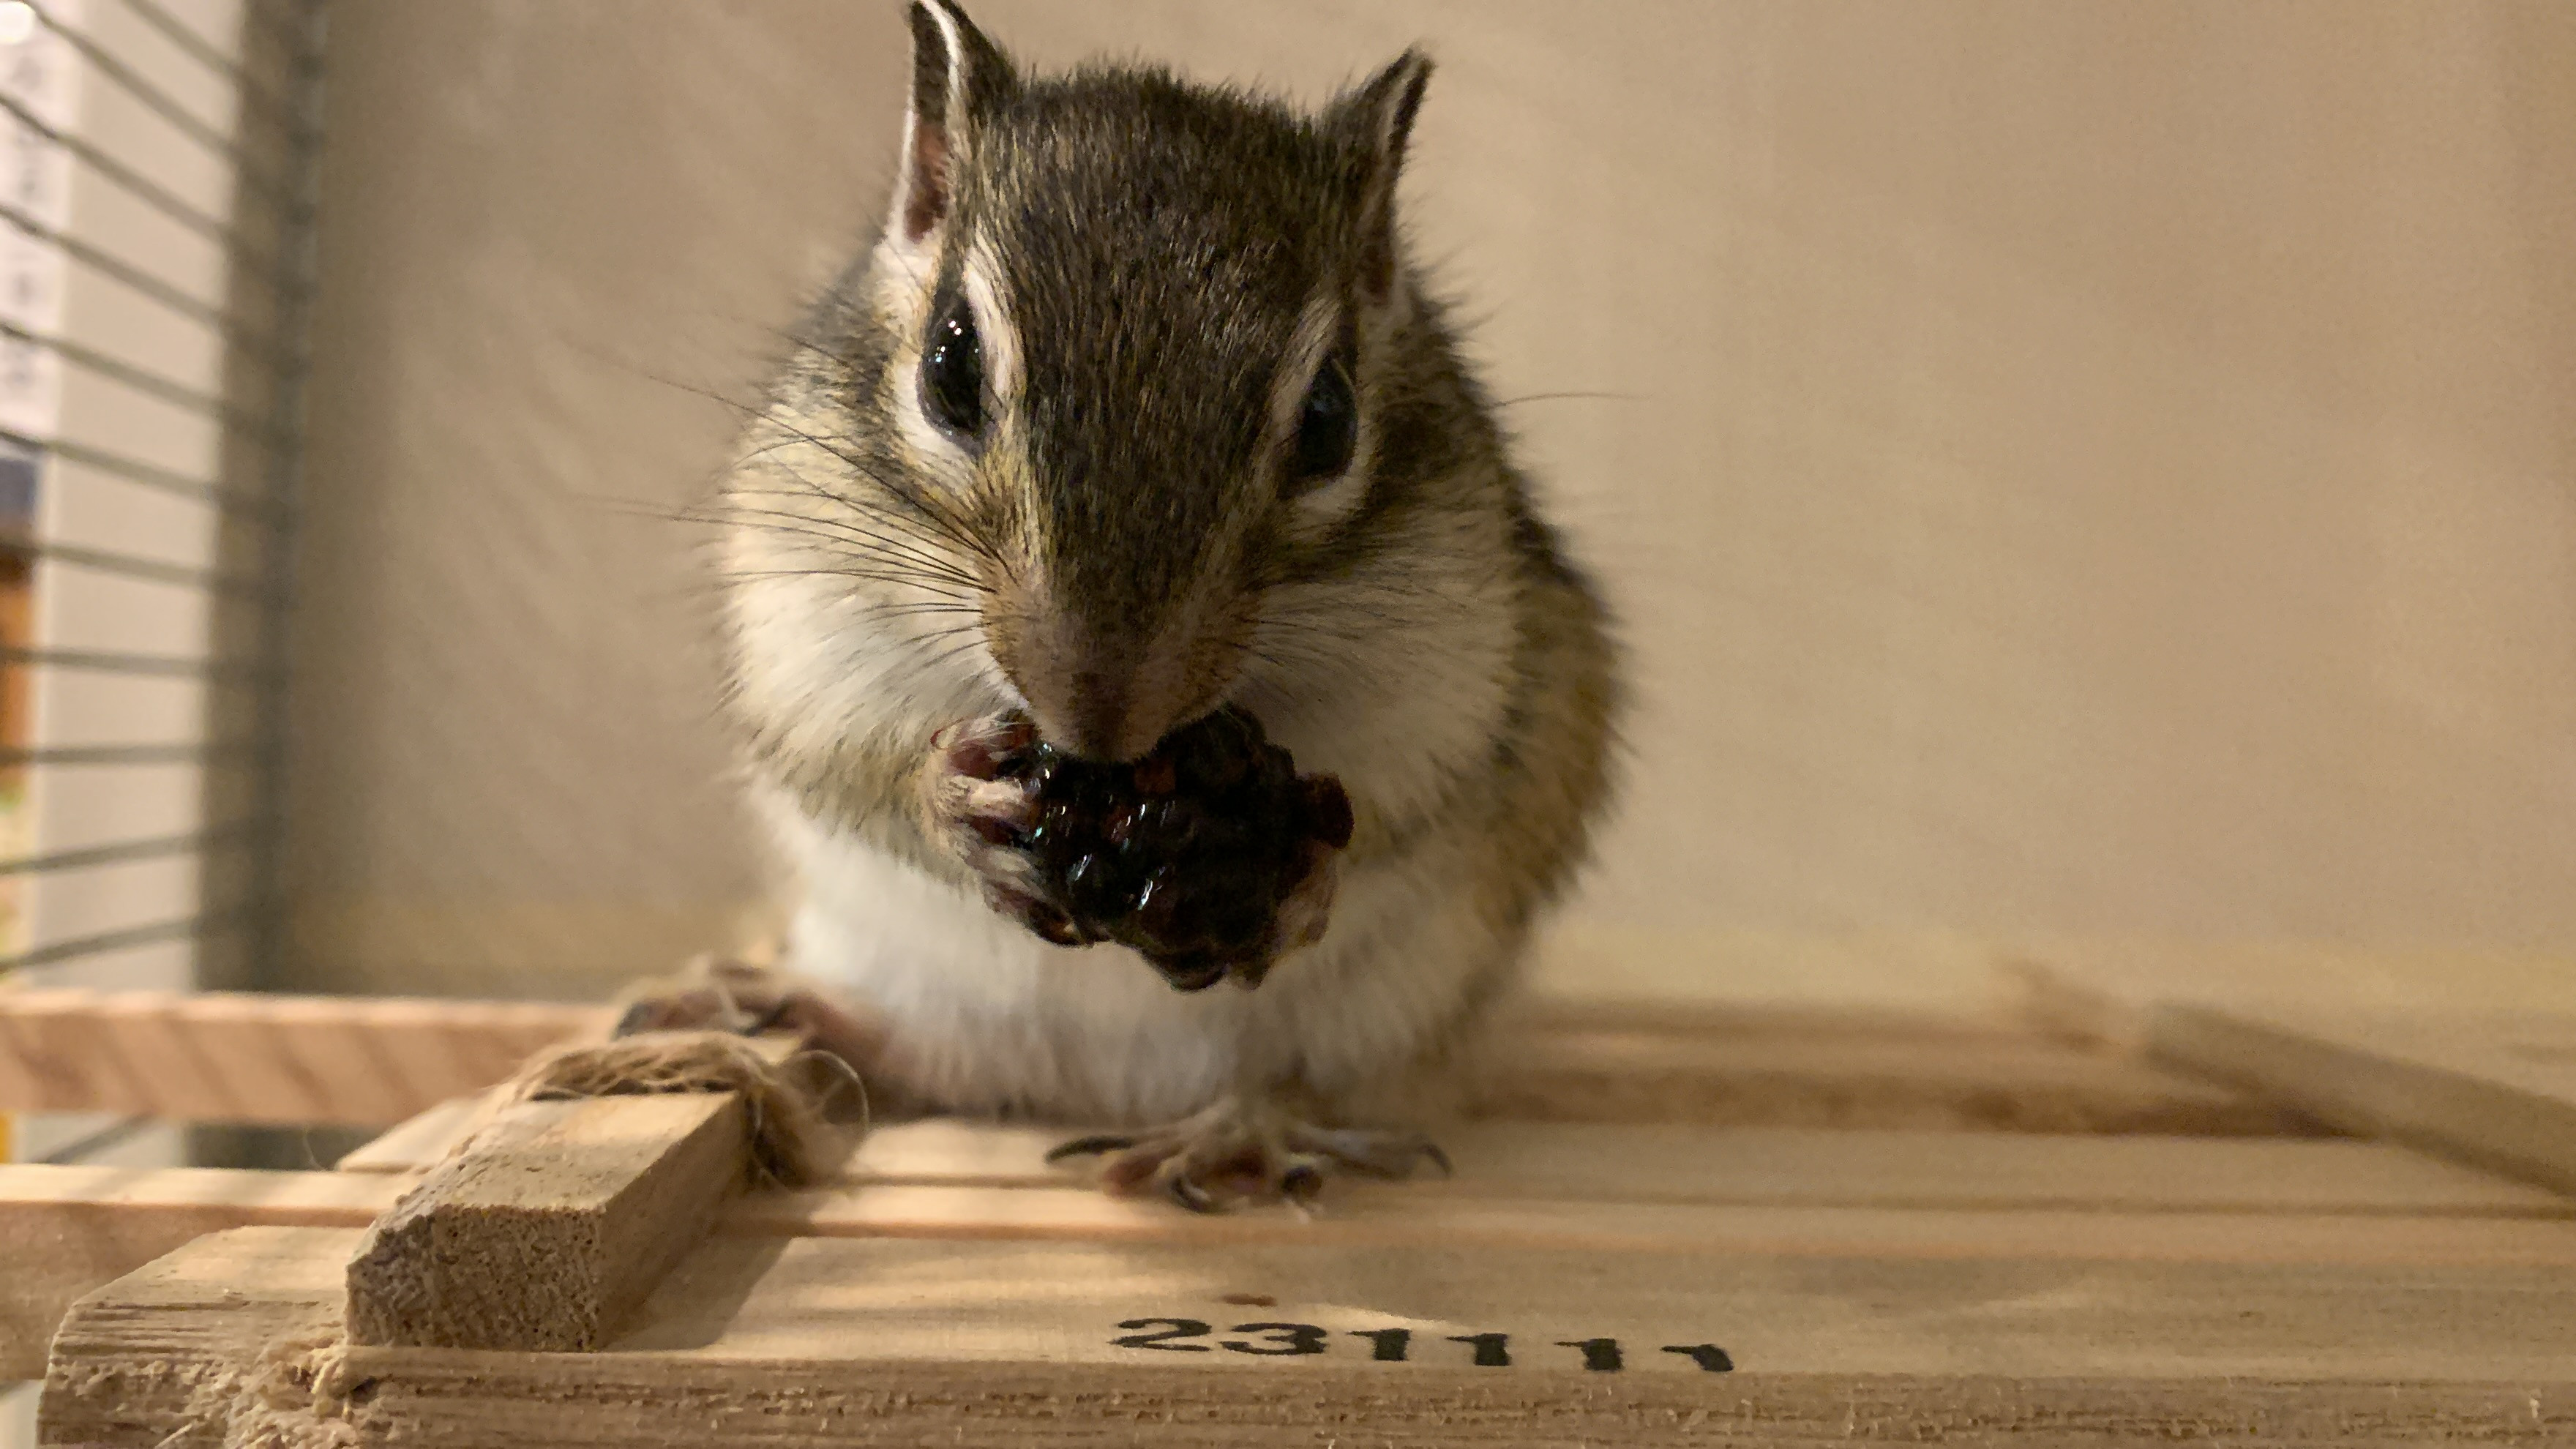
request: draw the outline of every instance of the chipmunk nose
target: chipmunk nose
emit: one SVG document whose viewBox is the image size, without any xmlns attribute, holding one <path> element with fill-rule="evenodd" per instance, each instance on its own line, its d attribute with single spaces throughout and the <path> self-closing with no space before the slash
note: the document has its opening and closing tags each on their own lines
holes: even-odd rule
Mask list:
<svg viewBox="0 0 2576 1449">
<path fill-rule="evenodd" d="M 1150 752 L 1162 734 L 1161 724 L 1139 719 L 1133 673 L 1078 669 L 1070 672 L 1063 726 L 1057 743 L 1081 758 L 1111 761 L 1129 761 Z M 1042 718 L 1042 733 L 1059 734 L 1046 729 Z"/>
<path fill-rule="evenodd" d="M 1020 692 L 1044 739 L 1082 758 L 1124 762 L 1146 755 L 1175 724 L 1191 693 L 1179 670 L 1140 641 L 1108 637 L 1075 626 L 1038 630 L 996 655 Z"/>
</svg>

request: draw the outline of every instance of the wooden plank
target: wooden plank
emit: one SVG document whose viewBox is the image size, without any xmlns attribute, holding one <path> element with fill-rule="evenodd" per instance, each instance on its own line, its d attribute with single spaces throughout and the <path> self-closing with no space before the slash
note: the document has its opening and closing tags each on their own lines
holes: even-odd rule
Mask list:
<svg viewBox="0 0 2576 1449">
<path fill-rule="evenodd" d="M 348 1263 L 348 1331 L 358 1343 L 570 1352 L 591 1347 L 708 1228 L 723 1200 L 744 1185 L 748 1163 L 748 1119 L 741 1099 L 728 1092 L 530 1102 L 508 1108 L 462 1152 L 423 1176 L 371 1229 L 366 1246 Z"/>
<path fill-rule="evenodd" d="M 2185 947 L 2158 943 L 2060 942 L 2001 962 L 1996 983 L 2001 1018 L 2068 1036 L 2143 1047 L 2156 1011 L 2169 1002 L 2271 1011 L 2297 1011 L 2331 1002 L 2336 1009 L 2396 1016 L 2417 1012 L 2576 1015 L 2576 963 L 2561 955 L 2469 949 L 2427 949 L 2402 953 L 2310 944 L 2197 942 Z"/>
<path fill-rule="evenodd" d="M 2278 1193 L 2245 1212 L 2186 1210 L 2182 1193 L 2147 1211 L 2104 1203 L 2062 1208 L 1815 1206 L 1754 1202 L 1534 1202 L 1439 1191 L 1434 1183 L 1346 1185 L 1328 1197 L 1326 1214 L 1310 1221 L 1278 1208 L 1203 1219 L 1156 1202 L 1115 1202 L 1090 1191 L 893 1183 L 743 1199 L 722 1210 L 718 1231 L 751 1236 L 875 1236 L 969 1240 L 1045 1239 L 1218 1244 L 1300 1243 L 1367 1248 L 1402 1246 L 1578 1247 L 1601 1252 L 1720 1251 L 1783 1254 L 2329 1262 L 2563 1263 L 2576 1260 L 2576 1222 L 2516 1210 L 2549 1201 L 2508 1187 L 2503 1197 L 2439 1187 L 2459 1180 L 2396 1169 L 2382 1185 L 2460 1211 L 2450 1216 L 2409 1216 L 2368 1195 L 2382 1161 L 2336 1186 L 2288 1172 Z M 63 1304 L 203 1232 L 247 1224 L 365 1225 L 394 1204 L 407 1182 L 395 1174 L 0 1167 L 0 1242 L 40 1245 L 27 1270 L 0 1281 L 0 1366 L 29 1372 Z M 1831 1183 L 1822 1176 L 1788 1186 L 1803 1193 Z"/>
<path fill-rule="evenodd" d="M 1480 1102 L 1486 1115 L 1520 1120 L 2231 1136 L 2301 1135 L 2318 1130 L 2295 1114 L 2238 1090 L 2140 1062 L 2123 1053 L 2017 1034 L 1752 1035 L 1730 1039 L 1633 1028 L 1534 1030 L 1497 1049 Z"/>
<path fill-rule="evenodd" d="M 407 1184 L 398 1177 L 177 1168 L 144 1170 L 114 1167 L 21 1165 L 0 1167 L 0 1322 L 0 1380 L 37 1378 L 43 1371 L 46 1343 L 72 1301 L 204 1234 L 247 1224 L 309 1225 L 362 1228 L 393 1203 Z"/>
<path fill-rule="evenodd" d="M 383 1125 L 503 1080 L 527 1056 L 557 1042 L 607 1031 L 608 1008 L 525 1003 L 47 989 L 0 992 L 0 1111 L 109 1111 L 208 1121 Z"/>
<path fill-rule="evenodd" d="M 2415 1012 L 2389 1014 L 2230 1006 L 2171 1005 L 2156 1012 L 2149 1021 L 2149 1044 L 2158 1055 L 2253 1084 L 2332 1123 L 2413 1142 L 2566 1192 L 2576 1193 L 2576 1014 Z"/>
<path fill-rule="evenodd" d="M 1533 1197 L 1565 1200 L 1920 1207 L 2078 1207 L 2122 1210 L 2576 1216 L 2576 1199 L 2389 1144 L 2332 1138 L 2268 1139 L 1733 1127 L 1729 1128 L 1478 1122 L 1447 1126 L 1435 1134 L 1459 1167 L 1455 1178 L 1420 1175 L 1404 1191 L 1434 1197 Z M 880 1126 L 862 1142 L 837 1176 L 847 1183 L 1089 1189 L 1080 1171 L 1043 1160 L 1074 1129 L 934 1118 Z M 436 1108 L 340 1159 L 339 1171 L 418 1172 L 441 1158 L 470 1126 L 475 1106 L 469 1099 Z"/>
<path fill-rule="evenodd" d="M 1697 1007 L 1657 1013 L 1630 1006 L 1544 1003 L 1524 1008 L 1505 1028 L 1490 1056 L 1499 1064 L 1480 1093 L 1483 1115 L 1527 1121 L 2228 1136 L 2312 1135 L 2316 1125 L 2236 1089 L 2145 1064 L 2125 1054 L 1968 1019 L 1853 1010 Z"/>
<path fill-rule="evenodd" d="M 1635 1008 L 1541 1008 L 1509 1037 L 1488 1097 L 1491 1114 L 1529 1120 L 2264 1135 L 2302 1130 L 2302 1124 L 2256 1099 L 2103 1052 L 1960 1020 L 1881 1013 L 1704 1009 L 1661 1019 Z M 0 1110 L 114 1110 L 210 1120 L 387 1124 L 499 1081 L 524 1057 L 559 1040 L 606 1031 L 606 1008 L 521 1003 L 67 991 L 16 991 L 0 997 Z"/>
<path fill-rule="evenodd" d="M 1451 1180 L 1427 1174 L 1399 1190 L 1422 1198 L 1534 1198 L 1581 1201 L 1957 1208 L 2078 1208 L 2129 1211 L 2364 1213 L 2576 1217 L 2576 1200 L 2391 1145 L 2343 1139 L 2262 1139 L 1967 1133 L 1927 1131 L 1615 1126 L 1477 1122 L 1453 1125 L 1436 1134 L 1458 1167 Z M 841 1174 L 850 1183 L 1084 1189 L 1082 1176 L 1044 1161 L 1045 1151 L 1068 1137 L 1067 1129 L 932 1119 L 881 1127 L 859 1146 Z M 384 1166 L 407 1165 L 389 1151 Z"/>
<path fill-rule="evenodd" d="M 114 1449 L 249 1442 L 501 1449 L 641 1449 L 966 1443 L 1022 1448 L 1314 1446 L 1323 1441 L 1416 1446 L 1892 1442 L 2042 1448 L 2188 1439 L 2240 1446 L 2559 1445 L 2576 1436 L 2576 1269 L 2245 1267 L 2239 1265 L 1573 1253 L 1075 1244 L 711 1243 L 676 1270 L 607 1352 L 548 1356 L 334 1345 L 332 1274 L 355 1234 L 268 1228 L 207 1238 L 83 1301 L 58 1337 L 41 1413 L 46 1442 Z"/>
<path fill-rule="evenodd" d="M 1531 994 L 1508 1001 L 1501 1008 L 1495 1029 L 1509 1035 L 1602 1031 L 1645 1033 L 1708 1040 L 1750 1041 L 1831 1040 L 1937 1040 L 1971 1049 L 1982 1043 L 2030 1041 L 2030 1027 L 2009 1010 L 1980 1015 L 1953 1008 L 1882 1006 L 1808 1001 L 1608 1000 Z"/>
<path fill-rule="evenodd" d="M 764 1194 L 730 1206 L 722 1230 L 737 1235 L 1061 1240 L 1214 1245 L 1297 1243 L 1364 1249 L 1418 1247 L 1563 1248 L 1605 1253 L 1721 1252 L 1781 1255 L 1995 1257 L 2270 1263 L 2576 1264 L 2576 1222 L 2562 1218 L 1988 1209 L 1944 1210 L 1473 1199 L 1425 1195 L 1401 1184 L 1354 1184 L 1311 1219 L 1281 1206 L 1197 1216 L 1157 1201 L 1013 1188 L 885 1185 Z"/>
</svg>

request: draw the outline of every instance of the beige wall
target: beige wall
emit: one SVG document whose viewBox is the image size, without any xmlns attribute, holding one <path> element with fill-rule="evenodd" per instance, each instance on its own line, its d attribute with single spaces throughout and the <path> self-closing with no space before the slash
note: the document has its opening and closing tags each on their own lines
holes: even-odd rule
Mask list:
<svg viewBox="0 0 2576 1449">
<path fill-rule="evenodd" d="M 2576 6 L 2556 2 L 1536 4 L 983 3 L 975 12 L 1005 42 L 1050 63 L 1108 48 L 1313 94 L 1419 37 L 1440 58 L 1412 174 L 1420 239 L 1483 323 L 1476 345 L 1515 428 L 1625 615 L 1640 691 L 1630 797 L 1575 919 L 1578 962 L 1614 962 L 1635 942 L 1711 940 L 1752 991 L 1867 944 L 1955 965 L 1997 943 L 2159 941 L 2576 955 Z M 894 0 L 374 0 L 338 11 L 308 562 L 300 831 L 310 971 L 491 990 L 501 966 L 643 969 L 697 943 L 757 878 L 712 743 L 685 531 L 657 519 L 722 461 L 729 411 L 696 390 L 745 397 L 800 292 L 866 230 L 891 151 L 904 61 Z"/>
</svg>

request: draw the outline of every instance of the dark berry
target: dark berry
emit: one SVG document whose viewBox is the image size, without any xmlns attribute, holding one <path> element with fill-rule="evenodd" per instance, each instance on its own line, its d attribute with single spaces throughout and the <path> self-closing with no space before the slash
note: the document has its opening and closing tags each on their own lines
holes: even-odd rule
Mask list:
<svg viewBox="0 0 2576 1449">
<path fill-rule="evenodd" d="M 1256 719 L 1226 708 L 1171 734 L 1146 758 L 1123 766 L 1083 761 L 1024 734 L 991 766 L 999 776 L 1028 782 L 1036 796 L 1037 822 L 1013 840 L 1036 859 L 1044 897 L 1021 912 L 1033 931 L 1062 945 L 1112 939 L 1141 952 L 1178 989 L 1199 990 L 1230 974 L 1254 985 L 1268 968 L 1264 953 L 1279 908 L 1321 853 L 1347 844 L 1351 828 L 1348 799 L 1330 776 L 1300 778 L 1288 752 L 1269 744 Z"/>
<path fill-rule="evenodd" d="M 1317 775 L 1303 780 L 1302 787 L 1307 815 L 1307 831 L 1312 837 L 1337 850 L 1348 846 L 1354 829 L 1354 821 L 1348 797 L 1336 777 L 1329 775 Z"/>
</svg>

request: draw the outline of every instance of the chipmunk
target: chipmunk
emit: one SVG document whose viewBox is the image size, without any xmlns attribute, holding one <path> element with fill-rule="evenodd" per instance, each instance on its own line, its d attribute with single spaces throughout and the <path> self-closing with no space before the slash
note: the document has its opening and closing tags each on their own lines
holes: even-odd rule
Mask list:
<svg viewBox="0 0 2576 1449">
<path fill-rule="evenodd" d="M 870 1088 L 925 1108 L 1133 1127 L 1068 1146 L 1106 1154 L 1105 1181 L 1207 1209 L 1246 1199 L 1306 1198 L 1337 1168 L 1396 1175 L 1438 1150 L 1416 1132 L 1522 958 L 1536 917 L 1569 884 L 1604 799 L 1619 685 L 1601 600 L 1532 501 L 1489 404 L 1405 247 L 1396 184 L 1432 64 L 1410 51 L 1315 113 L 1129 65 L 1029 75 L 948 0 L 910 6 L 914 58 L 896 188 L 883 234 L 825 295 L 720 492 L 728 708 L 745 744 L 753 799 L 795 866 L 801 888 L 780 975 L 729 982 L 848 1057 Z M 1017 730 L 1089 759 L 1128 760 L 1221 706 L 1248 711 L 1303 769 L 1339 777 L 1355 818 L 1349 845 L 1299 901 L 1306 924 L 1259 988 L 1178 992 L 1124 946 L 1050 944 L 998 906 L 1026 885 L 1029 791 L 992 767 Z"/>
</svg>

